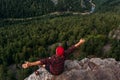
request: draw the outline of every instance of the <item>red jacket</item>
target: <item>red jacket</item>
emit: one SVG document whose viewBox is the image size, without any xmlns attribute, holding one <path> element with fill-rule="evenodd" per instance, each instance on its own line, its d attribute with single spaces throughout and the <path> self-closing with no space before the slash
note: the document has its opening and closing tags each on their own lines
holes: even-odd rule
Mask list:
<svg viewBox="0 0 120 80">
<path fill-rule="evenodd" d="M 64 63 L 68 55 L 74 51 L 76 47 L 74 46 L 72 46 L 66 50 L 65 51 L 64 55 L 62 57 L 58 57 L 54 55 L 51 57 L 44 59 L 40 60 L 42 64 L 49 65 L 50 65 L 50 71 L 53 75 L 57 75 L 61 74 L 64 70 Z"/>
</svg>

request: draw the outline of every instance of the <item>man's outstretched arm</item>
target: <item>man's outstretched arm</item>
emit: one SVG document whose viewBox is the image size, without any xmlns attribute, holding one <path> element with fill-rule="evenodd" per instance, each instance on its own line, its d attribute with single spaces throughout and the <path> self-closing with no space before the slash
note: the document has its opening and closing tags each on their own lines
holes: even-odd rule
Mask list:
<svg viewBox="0 0 120 80">
<path fill-rule="evenodd" d="M 22 68 L 26 69 L 27 68 L 31 67 L 32 66 L 36 66 L 40 65 L 41 67 L 45 67 L 45 64 L 51 64 L 52 58 L 50 57 L 48 58 L 43 59 L 33 62 L 24 62 L 26 63 L 22 64 Z"/>
<path fill-rule="evenodd" d="M 66 50 L 65 49 L 65 54 L 64 54 L 66 57 L 70 54 L 77 48 L 86 41 L 84 40 L 86 39 L 80 39 L 79 42 L 73 45 Z"/>
<path fill-rule="evenodd" d="M 74 45 L 76 48 L 77 48 L 86 41 L 84 40 L 86 39 L 80 39 L 79 42 Z"/>
<path fill-rule="evenodd" d="M 24 62 L 26 63 L 22 64 L 22 68 L 26 69 L 27 68 L 31 67 L 32 66 L 36 66 L 41 65 L 41 61 L 37 61 L 33 62 Z"/>
</svg>

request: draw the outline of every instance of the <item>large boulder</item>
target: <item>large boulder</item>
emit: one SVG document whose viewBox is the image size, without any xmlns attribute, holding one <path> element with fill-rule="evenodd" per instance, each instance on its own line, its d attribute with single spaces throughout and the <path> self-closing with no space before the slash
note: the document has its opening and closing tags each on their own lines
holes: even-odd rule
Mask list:
<svg viewBox="0 0 120 80">
<path fill-rule="evenodd" d="M 24 80 L 120 80 L 120 62 L 115 60 L 116 59 L 110 58 L 104 59 L 96 58 L 92 58 L 90 59 L 86 58 L 80 61 L 74 60 L 75 61 L 70 60 L 66 60 L 65 65 L 65 71 L 60 75 L 56 76 L 52 75 L 43 68 L 39 68 L 37 71 L 39 72 L 39 75 L 37 75 L 34 73 L 32 74 L 27 78 Z"/>
</svg>

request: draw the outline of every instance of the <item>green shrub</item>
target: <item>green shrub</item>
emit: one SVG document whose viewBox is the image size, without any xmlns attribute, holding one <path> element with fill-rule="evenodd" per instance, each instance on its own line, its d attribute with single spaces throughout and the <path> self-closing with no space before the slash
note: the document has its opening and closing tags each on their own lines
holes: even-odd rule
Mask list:
<svg viewBox="0 0 120 80">
<path fill-rule="evenodd" d="M 103 55 L 102 50 L 103 47 L 106 41 L 106 37 L 103 35 L 89 35 L 88 37 L 87 35 L 86 41 L 82 48 L 82 51 L 85 52 L 86 56 L 92 55 L 99 56 L 99 57 Z"/>
</svg>

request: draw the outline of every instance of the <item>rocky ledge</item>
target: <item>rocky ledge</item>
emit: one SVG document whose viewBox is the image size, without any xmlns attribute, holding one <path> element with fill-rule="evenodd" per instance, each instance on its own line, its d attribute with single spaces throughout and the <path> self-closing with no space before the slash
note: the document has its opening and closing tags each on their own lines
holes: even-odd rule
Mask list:
<svg viewBox="0 0 120 80">
<path fill-rule="evenodd" d="M 65 70 L 62 74 L 58 76 L 54 76 L 52 75 L 43 68 L 40 68 L 37 70 L 39 74 L 36 75 L 35 72 L 25 79 L 26 80 L 120 80 L 120 62 L 115 60 L 116 59 L 110 58 L 104 59 L 96 58 L 92 58 L 90 59 L 86 58 L 80 61 L 74 60 L 66 60 L 65 65 Z"/>
</svg>

